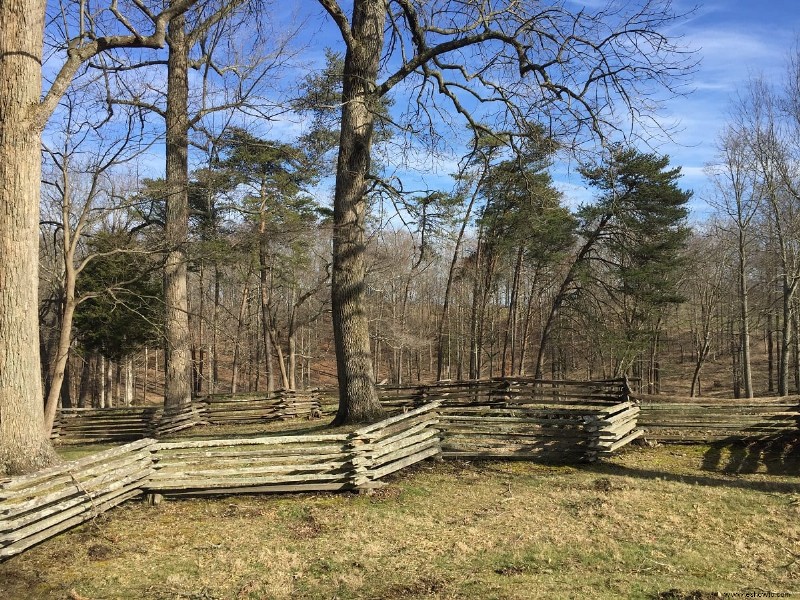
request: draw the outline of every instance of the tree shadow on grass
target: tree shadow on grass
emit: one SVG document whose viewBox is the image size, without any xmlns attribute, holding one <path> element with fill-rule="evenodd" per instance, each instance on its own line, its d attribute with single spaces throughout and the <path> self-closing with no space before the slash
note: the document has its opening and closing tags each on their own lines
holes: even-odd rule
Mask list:
<svg viewBox="0 0 800 600">
<path fill-rule="evenodd" d="M 638 478 L 664 480 L 704 486 L 735 488 L 771 493 L 800 493 L 800 433 L 773 437 L 750 442 L 739 439 L 728 439 L 712 444 L 704 455 L 701 469 L 710 475 L 694 475 L 666 470 L 649 469 L 616 464 L 598 464 L 596 468 L 618 475 Z M 780 476 L 798 476 L 797 483 L 778 480 L 757 480 L 738 476 L 756 474 Z M 716 478 L 713 473 L 720 474 Z"/>
<path fill-rule="evenodd" d="M 703 459 L 702 467 L 703 471 L 718 472 L 729 474 L 751 474 L 761 472 L 773 475 L 800 475 L 800 434 L 792 433 L 749 441 L 733 438 L 725 439 L 711 444 Z"/>
<path fill-rule="evenodd" d="M 743 489 L 771 493 L 782 493 L 793 494 L 800 493 L 800 482 L 794 483 L 779 481 L 764 481 L 706 476 L 697 476 L 618 465 L 614 465 L 613 474 L 627 477 L 679 482 L 694 485 Z M 608 474 L 608 468 L 604 471 Z"/>
</svg>

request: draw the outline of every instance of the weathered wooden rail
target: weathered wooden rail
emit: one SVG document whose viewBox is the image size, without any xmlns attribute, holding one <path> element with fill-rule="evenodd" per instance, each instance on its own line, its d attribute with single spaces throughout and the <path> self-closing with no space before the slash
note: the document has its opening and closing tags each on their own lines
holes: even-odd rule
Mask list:
<svg viewBox="0 0 800 600">
<path fill-rule="evenodd" d="M 382 477 L 441 453 L 437 414 L 439 403 L 434 402 L 350 433 L 312 436 L 275 436 L 258 438 L 160 443 L 152 439 L 144 439 L 60 465 L 28 476 L 0 479 L 0 560 L 13 556 L 69 528 L 89 520 L 124 501 L 144 494 L 181 496 L 190 495 L 283 492 L 361 490 L 378 486 Z"/>
<path fill-rule="evenodd" d="M 61 409 L 58 414 L 50 438 L 64 443 L 83 443 L 128 441 L 149 437 L 161 437 L 202 424 L 239 424 L 275 421 L 320 414 L 320 401 L 318 391 L 302 392 L 281 389 L 273 394 L 218 395 L 197 399 L 190 404 L 171 412 L 155 406 L 119 407 L 100 409 L 85 408 Z"/>
<path fill-rule="evenodd" d="M 636 394 L 634 398 L 641 404 L 640 426 L 644 429 L 647 438 L 655 441 L 696 443 L 726 440 L 752 440 L 797 431 L 800 426 L 800 396 L 772 397 L 745 399 L 694 398 Z"/>
<path fill-rule="evenodd" d="M 414 410 L 349 433 L 294 436 L 269 436 L 256 438 L 194 441 L 190 440 L 160 443 L 152 445 L 154 472 L 144 485 L 149 493 L 169 495 L 195 495 L 252 492 L 334 491 L 369 488 L 383 476 L 441 452 L 436 412 L 440 403 L 431 403 Z"/>
<path fill-rule="evenodd" d="M 91 519 L 117 505 L 142 493 L 142 488 L 153 472 L 151 450 L 156 440 L 144 439 L 120 447 L 98 453 L 26 476 L 0 481 L 0 559 L 5 559 L 74 526 Z"/>
<path fill-rule="evenodd" d="M 520 460 L 591 461 L 615 451 L 641 435 L 641 431 L 637 428 L 638 406 L 628 399 L 629 390 L 625 379 L 593 381 L 544 381 L 527 378 L 504 378 L 492 380 L 438 383 L 434 385 L 380 388 L 379 395 L 382 403 L 394 411 L 432 401 L 441 401 L 440 422 L 443 438 L 443 454 L 445 458 Z"/>
<path fill-rule="evenodd" d="M 160 442 L 147 438 L 22 477 L 0 479 L 0 560 L 5 559 L 134 497 L 147 493 L 153 496 L 353 490 L 374 488 L 382 477 L 431 457 L 510 459 L 591 460 L 612 453 L 646 432 L 652 440 L 691 442 L 758 438 L 797 430 L 800 419 L 800 396 L 743 400 L 701 399 L 632 395 L 625 380 L 547 382 L 516 378 L 379 389 L 379 397 L 395 416 L 349 433 L 302 436 L 269 436 L 245 439 Z M 80 437 L 82 441 L 114 441 L 184 429 L 205 418 L 213 423 L 262 421 L 300 416 L 318 409 L 319 399 L 291 397 L 213 400 L 166 415 L 152 408 L 106 409 L 102 411 L 62 411 L 57 433 L 64 437 Z"/>
<path fill-rule="evenodd" d="M 0 558 L 6 558 L 133 497 L 148 493 L 151 497 L 217 494 L 353 490 L 374 488 L 382 477 L 431 457 L 570 460 L 593 460 L 616 450 L 642 434 L 636 425 L 640 407 L 628 397 L 628 388 L 624 380 L 543 382 L 526 379 L 506 379 L 489 381 L 448 383 L 380 390 L 381 400 L 397 415 L 349 433 L 300 436 L 268 436 L 244 439 L 160 442 L 147 438 L 28 476 L 0 481 Z M 213 423 L 262 421 L 305 414 L 318 406 L 318 400 L 289 398 L 237 400 L 228 398 L 204 403 L 202 415 L 195 404 L 170 415 L 130 409 L 119 410 L 121 425 L 79 412 L 63 421 L 88 416 L 83 423 L 62 423 L 59 432 L 65 435 L 71 430 L 98 440 L 146 433 L 142 423 L 149 419 L 147 432 L 170 432 L 191 426 L 202 417 Z"/>
<path fill-rule="evenodd" d="M 206 417 L 211 424 L 243 424 L 264 422 L 311 416 L 319 413 L 321 409 L 320 395 L 318 390 L 303 391 L 289 390 L 280 390 L 271 395 L 263 393 L 243 394 L 221 394 L 208 396 L 201 399 L 206 408 Z"/>
<path fill-rule="evenodd" d="M 144 407 L 118 407 L 101 409 L 79 408 L 61 409 L 58 414 L 50 438 L 57 441 L 79 441 L 83 443 L 106 442 L 122 442 L 140 439 L 151 436 L 154 424 L 158 421 L 161 413 L 159 407 L 153 406 Z"/>
</svg>

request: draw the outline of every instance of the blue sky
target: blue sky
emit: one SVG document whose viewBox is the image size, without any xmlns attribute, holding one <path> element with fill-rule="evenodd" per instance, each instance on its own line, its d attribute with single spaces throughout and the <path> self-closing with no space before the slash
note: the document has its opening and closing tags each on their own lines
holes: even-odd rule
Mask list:
<svg viewBox="0 0 800 600">
<path fill-rule="evenodd" d="M 679 129 L 669 140 L 653 141 L 654 150 L 670 156 L 673 165 L 681 166 L 684 174 L 681 185 L 696 192 L 692 203 L 693 220 L 703 220 L 708 211 L 705 201 L 710 191 L 710 185 L 703 168 L 714 161 L 716 138 L 727 119 L 731 102 L 750 77 L 762 75 L 777 82 L 783 76 L 788 56 L 800 43 L 800 0 L 709 0 L 696 3 L 691 0 L 673 0 L 677 12 L 687 11 L 696 6 L 691 16 L 673 27 L 669 34 L 682 37 L 686 45 L 697 50 L 700 63 L 690 85 L 691 93 L 666 102 L 662 116 L 665 123 L 679 122 Z M 419 163 L 423 167 L 415 172 L 400 168 L 399 173 L 410 187 L 449 187 L 451 183 L 447 174 L 454 172 L 455 158 L 440 157 L 438 161 L 420 156 Z M 572 205 L 590 199 L 590 193 L 581 184 L 580 178 L 561 164 L 554 171 L 555 180 L 567 197 L 567 202 Z M 321 16 L 311 21 L 319 27 L 317 41 L 321 53 L 322 43 L 338 48 L 341 43 L 331 25 Z M 574 0 L 575 7 L 604 5 L 606 0 Z"/>
<path fill-rule="evenodd" d="M 716 137 L 727 120 L 731 102 L 751 76 L 762 76 L 777 82 L 783 77 L 788 56 L 800 43 L 800 0 L 714 0 L 700 3 L 694 16 L 683 25 L 675 28 L 675 32 L 684 35 L 687 43 L 698 50 L 701 61 L 693 82 L 694 91 L 685 98 L 676 98 L 667 105 L 668 115 L 680 121 L 682 130 L 674 137 L 674 141 L 663 143 L 657 150 L 670 156 L 673 164 L 681 166 L 684 174 L 683 187 L 695 190 L 693 205 L 694 217 L 701 220 L 706 211 L 705 200 L 709 193 L 709 183 L 703 172 L 704 165 L 714 162 Z"/>
<path fill-rule="evenodd" d="M 672 164 L 681 166 L 684 172 L 683 187 L 694 190 L 693 210 L 695 219 L 701 220 L 707 211 L 704 200 L 709 195 L 709 183 L 703 172 L 705 166 L 714 161 L 716 137 L 726 121 L 731 101 L 752 75 L 759 75 L 777 81 L 783 76 L 788 55 L 800 44 L 800 0 L 701 0 L 691 17 L 675 25 L 669 33 L 682 36 L 685 44 L 697 50 L 700 63 L 691 85 L 693 91 L 685 97 L 672 99 L 665 105 L 664 122 L 679 121 L 680 129 L 672 138 L 653 145 L 656 151 L 671 156 Z M 321 65 L 324 48 L 328 46 L 341 50 L 342 42 L 330 19 L 315 2 L 296 0 L 281 17 L 291 23 L 298 12 L 306 19 L 302 26 L 305 64 Z M 411 158 L 418 168 L 399 167 L 398 172 L 409 187 L 449 189 L 453 184 L 448 174 L 454 172 L 457 158 L 445 156 L 432 158 L 421 153 Z M 571 206 L 590 197 L 575 174 L 569 175 L 563 164 L 553 174 Z M 262 134 L 272 137 L 288 139 L 302 132 L 302 126 L 295 117 L 270 123 Z M 153 151 L 150 166 L 155 174 L 163 168 L 163 158 Z M 605 4 L 606 0 L 569 0 L 577 8 L 583 5 L 595 6 Z M 693 0 L 673 0 L 679 13 L 694 6 Z M 330 196 L 329 182 L 318 190 L 321 201 Z"/>
</svg>

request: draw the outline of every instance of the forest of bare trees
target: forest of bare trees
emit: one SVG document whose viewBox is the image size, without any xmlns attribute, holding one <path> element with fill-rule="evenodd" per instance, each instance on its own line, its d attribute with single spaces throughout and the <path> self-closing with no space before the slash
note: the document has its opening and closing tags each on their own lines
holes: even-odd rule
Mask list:
<svg viewBox="0 0 800 600">
<path fill-rule="evenodd" d="M 162 402 L 175 409 L 206 393 L 339 387 L 338 422 L 369 420 L 381 415 L 374 384 L 512 376 L 583 380 L 627 375 L 651 393 L 759 395 L 800 390 L 797 290 L 800 268 L 800 54 L 789 58 L 783 81 L 745 80 L 707 172 L 715 184 L 709 216 L 691 216 L 679 166 L 649 146 L 654 104 L 682 91 L 697 58 L 664 32 L 680 18 L 659 0 L 626 3 L 627 10 L 570 11 L 565 4 L 432 2 L 357 0 L 351 8 L 323 0 L 308 14 L 285 14 L 268 2 L 173 2 L 159 12 L 147 2 L 103 5 L 90 14 L 85 4 L 15 0 L 0 7 L 0 234 L 3 251 L 0 273 L 0 470 L 23 472 L 52 460 L 47 440 L 58 406 L 111 406 Z M 564 160 L 571 160 L 592 197 L 578 204 L 553 180 Z M 453 165 L 445 184 L 428 185 L 424 176 L 435 162 Z"/>
</svg>

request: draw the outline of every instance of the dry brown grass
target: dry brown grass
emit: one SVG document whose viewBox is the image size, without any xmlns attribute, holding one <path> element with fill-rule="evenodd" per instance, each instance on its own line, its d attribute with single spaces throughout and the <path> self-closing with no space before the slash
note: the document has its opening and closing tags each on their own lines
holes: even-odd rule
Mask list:
<svg viewBox="0 0 800 600">
<path fill-rule="evenodd" d="M 135 501 L 0 565 L 0 589 L 4 598 L 287 599 L 528 598 L 706 598 L 715 592 L 800 591 L 800 464 L 796 444 L 740 450 L 737 446 L 633 448 L 607 462 L 589 466 L 547 466 L 523 463 L 428 463 L 397 476 L 373 496 L 337 495 L 247 496 L 166 501 L 155 508 Z"/>
</svg>

